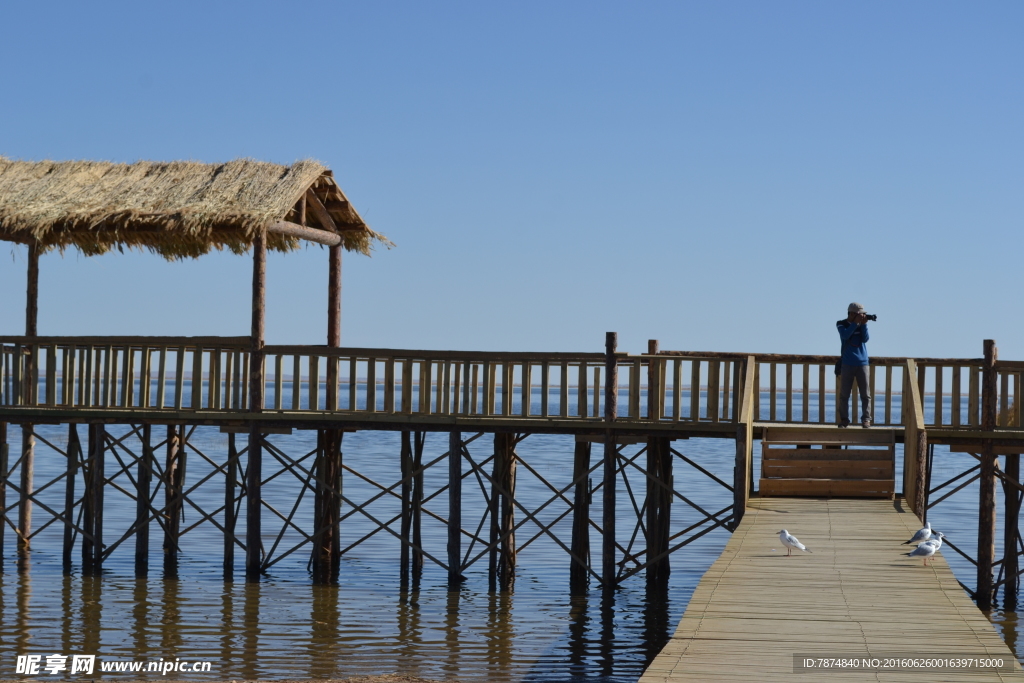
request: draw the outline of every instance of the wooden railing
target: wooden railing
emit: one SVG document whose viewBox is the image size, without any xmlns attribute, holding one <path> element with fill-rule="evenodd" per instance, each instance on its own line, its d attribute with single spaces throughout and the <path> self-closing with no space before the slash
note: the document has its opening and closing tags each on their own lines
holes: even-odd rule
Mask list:
<svg viewBox="0 0 1024 683">
<path fill-rule="evenodd" d="M 264 364 L 264 412 L 323 411 L 349 413 L 557 419 L 601 421 L 604 407 L 605 354 L 464 352 L 339 348 L 320 346 L 266 346 Z M 19 337 L 0 337 L 0 405 L 121 409 L 247 411 L 249 337 Z M 749 355 L 665 351 L 654 355 L 619 354 L 618 417 L 620 421 L 736 424 L 742 372 Z M 764 354 L 754 357 L 750 411 L 754 422 L 833 424 L 839 381 L 832 370 L 837 357 Z M 925 427 L 959 428 L 980 426 L 981 359 L 915 359 Z M 874 358 L 869 369 L 875 425 L 903 426 L 906 422 L 904 400 L 905 358 Z M 999 428 L 1021 426 L 1021 387 L 1024 362 L 998 362 Z M 860 405 L 853 400 L 851 418 L 857 422 Z"/>
<path fill-rule="evenodd" d="M 245 410 L 249 337 L 31 337 L 0 337 L 0 405 L 92 408 Z"/>
</svg>

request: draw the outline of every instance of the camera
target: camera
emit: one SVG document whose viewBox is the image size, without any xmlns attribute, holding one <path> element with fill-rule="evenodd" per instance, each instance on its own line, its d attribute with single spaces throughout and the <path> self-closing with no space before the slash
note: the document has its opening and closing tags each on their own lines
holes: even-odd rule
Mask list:
<svg viewBox="0 0 1024 683">
<path fill-rule="evenodd" d="M 877 315 L 871 314 L 865 314 L 866 319 L 869 321 L 877 321 Z"/>
</svg>

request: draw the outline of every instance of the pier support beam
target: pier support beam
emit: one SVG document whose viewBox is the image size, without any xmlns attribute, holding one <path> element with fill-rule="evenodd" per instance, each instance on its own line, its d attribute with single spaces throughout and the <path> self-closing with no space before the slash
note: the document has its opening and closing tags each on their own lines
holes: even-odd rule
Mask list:
<svg viewBox="0 0 1024 683">
<path fill-rule="evenodd" d="M 144 424 L 142 430 L 142 454 L 137 466 L 136 484 L 135 575 L 139 577 L 145 577 L 148 573 L 150 527 L 149 518 L 150 513 L 151 481 L 154 461 L 151 442 L 152 425 Z"/>
<path fill-rule="evenodd" d="M 341 430 L 332 429 L 318 431 L 318 453 L 316 473 L 316 488 L 314 510 L 314 534 L 313 577 L 314 583 L 324 585 L 337 583 L 340 564 L 340 547 L 339 530 L 341 503 L 340 487 L 342 472 L 342 461 L 341 442 L 343 434 Z"/>
<path fill-rule="evenodd" d="M 449 508 L 447 553 L 449 577 L 449 587 L 454 589 L 461 581 L 461 555 L 462 497 L 461 493 L 462 471 L 462 453 L 463 445 L 460 431 L 451 431 L 449 439 Z"/>
<path fill-rule="evenodd" d="M 1016 611 L 1017 603 L 1017 594 L 1019 586 L 1019 552 L 1018 547 L 1019 525 L 1019 518 L 1022 496 L 1020 490 L 1009 484 L 1005 484 L 1003 488 L 1004 498 L 1004 538 L 1003 573 L 1005 578 L 1004 589 L 1004 611 Z M 1020 483 L 1020 454 L 1009 454 L 1005 456 L 1006 462 L 1005 475 L 1012 483 Z"/>
<path fill-rule="evenodd" d="M 225 510 L 224 514 L 223 571 L 223 580 L 227 583 L 233 582 L 234 568 L 236 516 L 236 484 L 238 473 L 238 458 L 236 433 L 228 433 L 228 460 L 226 470 L 224 500 Z"/>
<path fill-rule="evenodd" d="M 72 526 L 74 521 L 75 491 L 75 479 L 82 460 L 82 449 L 76 423 L 69 424 L 65 484 L 65 500 L 64 511 L 65 523 L 63 531 L 62 567 L 64 575 L 70 575 L 72 568 L 72 559 L 74 536 L 74 530 Z"/>
<path fill-rule="evenodd" d="M 995 522 L 995 483 L 996 457 L 992 438 L 982 440 L 980 477 L 977 582 L 976 598 L 979 609 L 988 610 L 992 607 Z M 997 405 L 997 374 L 995 364 L 997 360 L 997 349 L 994 340 L 984 340 L 984 362 L 982 370 L 982 430 L 988 432 L 995 430 Z"/>
<path fill-rule="evenodd" d="M 89 424 L 88 453 L 84 474 L 83 508 L 83 531 L 82 554 L 83 574 L 97 574 L 102 570 L 103 550 L 103 515 L 104 481 L 105 428 L 103 424 Z"/>
<path fill-rule="evenodd" d="M 164 569 L 169 578 L 177 575 L 177 565 L 180 549 L 179 542 L 182 513 L 186 463 L 186 451 L 184 443 L 185 433 L 184 426 L 172 426 L 168 426 L 165 466 L 164 470 L 165 514 L 165 529 L 163 545 L 164 555 Z"/>
<path fill-rule="evenodd" d="M 401 436 L 400 465 L 403 482 L 401 490 L 402 502 L 401 534 L 402 542 L 400 565 L 400 582 L 403 588 L 407 587 L 411 570 L 414 585 L 418 582 L 423 566 L 421 527 L 423 489 L 422 456 L 425 433 L 402 431 Z"/>
<path fill-rule="evenodd" d="M 658 559 L 653 559 L 669 550 L 672 492 L 672 456 L 669 439 L 664 437 L 649 437 L 647 449 L 647 513 L 646 517 L 647 545 L 647 582 L 658 582 L 667 580 L 670 573 L 670 560 L 668 554 Z"/>
<path fill-rule="evenodd" d="M 615 435 L 611 428 L 606 430 L 604 444 L 603 526 L 602 551 L 602 577 L 603 587 L 607 590 L 614 588 L 616 579 L 616 548 L 615 543 L 617 451 Z M 605 402 L 604 419 L 610 425 L 617 417 L 618 385 L 616 350 L 617 350 L 617 333 L 609 331 L 606 335 L 605 378 Z"/>
<path fill-rule="evenodd" d="M 575 483 L 574 491 L 570 570 L 570 595 L 586 595 L 589 582 L 590 543 L 589 529 L 590 521 L 590 488 L 589 475 L 591 455 L 591 442 L 576 441 L 575 445 L 573 479 Z"/>
<path fill-rule="evenodd" d="M 32 527 L 32 503 L 29 497 L 34 493 L 34 452 L 35 438 L 32 424 L 24 424 L 22 428 L 22 448 L 20 472 L 20 493 L 18 521 L 18 569 L 27 569 L 30 549 L 29 539 Z M 29 337 L 38 336 L 38 307 L 39 247 L 37 242 L 33 241 L 28 244 L 25 335 Z M 35 405 L 38 386 L 38 351 L 31 346 L 24 365 L 23 398 L 23 405 Z"/>
<path fill-rule="evenodd" d="M 262 230 L 255 235 L 253 247 L 252 311 L 249 366 L 249 411 L 255 413 L 262 412 L 264 405 L 264 378 L 263 374 L 265 323 L 266 232 Z M 251 423 L 249 434 L 246 491 L 247 522 L 246 537 L 246 580 L 252 582 L 259 581 L 262 568 L 261 514 L 262 508 L 261 494 L 262 474 L 262 435 L 256 423 Z"/>
<path fill-rule="evenodd" d="M 490 525 L 490 540 L 491 548 L 489 562 L 491 590 L 496 585 L 503 591 L 510 591 L 514 583 L 516 560 L 516 551 L 514 527 L 514 504 L 516 477 L 515 435 L 510 433 L 495 433 L 494 438 L 494 458 L 492 474 Z"/>
</svg>

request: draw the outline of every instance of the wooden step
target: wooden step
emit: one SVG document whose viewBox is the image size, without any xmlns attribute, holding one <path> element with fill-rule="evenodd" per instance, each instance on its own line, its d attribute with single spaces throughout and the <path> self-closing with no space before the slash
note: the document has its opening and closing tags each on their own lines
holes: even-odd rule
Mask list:
<svg viewBox="0 0 1024 683">
<path fill-rule="evenodd" d="M 893 499 L 895 487 L 894 479 L 872 480 L 823 479 L 808 478 L 760 478 L 758 496 L 796 496 L 829 497 L 882 498 Z"/>
<path fill-rule="evenodd" d="M 763 449 L 763 460 L 817 460 L 840 461 L 873 460 L 892 460 L 892 453 L 890 449 L 812 449 L 778 448 L 769 446 Z"/>
<path fill-rule="evenodd" d="M 888 459 L 883 460 L 854 460 L 834 461 L 802 460 L 762 461 L 762 477 L 767 478 L 808 479 L 881 480 L 894 478 L 894 464 Z"/>
<path fill-rule="evenodd" d="M 799 427 L 767 427 L 763 428 L 762 441 L 767 442 L 785 444 L 840 444 L 863 445 L 889 445 L 895 443 L 895 431 L 891 429 L 874 428 L 866 429 L 852 426 L 846 429 L 817 427 L 813 428 Z"/>
</svg>

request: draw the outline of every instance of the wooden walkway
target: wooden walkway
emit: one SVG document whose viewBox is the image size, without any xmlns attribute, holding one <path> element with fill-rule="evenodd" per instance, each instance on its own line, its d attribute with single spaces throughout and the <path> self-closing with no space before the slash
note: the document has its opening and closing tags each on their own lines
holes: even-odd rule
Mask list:
<svg viewBox="0 0 1024 683">
<path fill-rule="evenodd" d="M 1023 681 L 1024 673 L 999 634 L 963 591 L 943 558 L 937 556 L 928 568 L 904 555 L 912 546 L 901 545 L 921 524 L 899 501 L 871 500 L 766 498 L 752 500 L 744 518 L 720 557 L 702 578 L 672 639 L 642 676 L 640 683 L 738 681 L 840 680 L 844 681 Z M 794 672 L 794 654 L 840 657 L 991 655 L 1012 661 L 1013 671 L 935 673 L 922 670 L 891 672 Z M 815 552 L 788 557 L 776 533 L 784 527 Z"/>
</svg>

